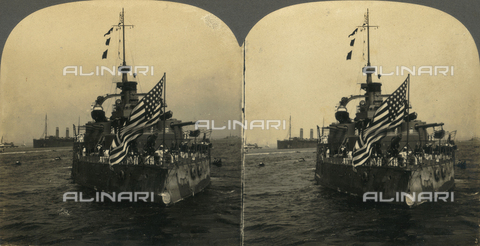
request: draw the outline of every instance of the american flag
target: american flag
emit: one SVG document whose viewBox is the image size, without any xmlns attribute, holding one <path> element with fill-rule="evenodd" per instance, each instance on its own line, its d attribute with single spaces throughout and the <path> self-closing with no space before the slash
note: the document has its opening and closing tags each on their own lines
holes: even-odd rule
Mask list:
<svg viewBox="0 0 480 246">
<path fill-rule="evenodd" d="M 117 133 L 113 141 L 112 142 L 109 161 L 112 166 L 121 162 L 127 154 L 129 149 L 129 143 L 135 140 L 142 135 L 144 129 L 152 126 L 158 123 L 162 111 L 161 109 L 163 104 L 161 99 L 162 95 L 163 86 L 165 79 L 165 74 L 155 87 L 153 87 L 151 91 L 146 94 L 140 101 L 132 111 L 127 121 L 121 129 Z"/>
<path fill-rule="evenodd" d="M 363 164 L 367 161 L 371 154 L 373 144 L 385 137 L 388 130 L 400 126 L 405 116 L 406 102 L 406 96 L 407 84 L 409 80 L 409 76 L 394 93 L 387 98 L 376 111 L 371 122 L 367 126 L 365 130 L 360 135 L 358 140 L 357 140 L 353 154 L 353 165 L 358 166 Z"/>
</svg>

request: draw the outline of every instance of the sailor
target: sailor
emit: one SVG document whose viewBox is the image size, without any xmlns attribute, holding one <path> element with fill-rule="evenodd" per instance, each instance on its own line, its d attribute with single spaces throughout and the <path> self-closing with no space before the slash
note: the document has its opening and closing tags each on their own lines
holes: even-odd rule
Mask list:
<svg viewBox="0 0 480 246">
<path fill-rule="evenodd" d="M 165 158 L 168 154 L 168 149 L 163 150 L 163 145 L 160 145 L 159 149 L 155 151 L 155 156 L 156 154 L 159 158 L 160 164 L 161 165 L 165 162 L 163 162 L 164 160 L 164 156 Z"/>
<path fill-rule="evenodd" d="M 157 138 L 157 135 L 151 135 L 147 137 L 147 141 L 143 147 L 143 154 L 146 155 L 153 155 L 155 148 L 155 142 Z"/>
<path fill-rule="evenodd" d="M 153 154 L 154 164 L 157 165 L 162 165 L 163 155 L 163 153 L 162 149 L 160 149 L 156 150 Z"/>
<path fill-rule="evenodd" d="M 400 153 L 399 152 L 398 159 L 399 165 L 404 166 L 405 166 L 405 164 L 407 156 L 407 147 L 405 146 Z"/>
<path fill-rule="evenodd" d="M 103 146 L 99 144 L 98 143 L 96 147 L 97 147 L 98 154 L 99 156 L 103 156 L 104 152 L 103 154 Z"/>
<path fill-rule="evenodd" d="M 322 140 L 320 141 L 324 144 L 327 144 L 327 136 L 322 136 Z"/>
<path fill-rule="evenodd" d="M 341 150 L 341 151 L 343 159 L 343 164 L 347 164 L 347 151 L 344 145 L 343 147 L 342 145 Z"/>
<path fill-rule="evenodd" d="M 428 160 L 432 160 L 432 144 L 430 143 L 424 146 L 425 159 Z"/>
</svg>

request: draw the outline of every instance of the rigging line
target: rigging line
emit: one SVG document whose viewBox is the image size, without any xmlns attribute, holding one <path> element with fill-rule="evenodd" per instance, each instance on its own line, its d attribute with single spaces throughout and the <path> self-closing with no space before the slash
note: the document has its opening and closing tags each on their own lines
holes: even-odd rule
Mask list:
<svg viewBox="0 0 480 246">
<path fill-rule="evenodd" d="M 365 63 L 366 65 L 367 60 L 365 55 L 367 52 L 367 46 L 366 42 L 367 38 L 367 32 L 364 32 L 364 29 L 362 28 L 363 41 L 362 44 L 363 44 L 362 49 L 363 54 L 362 56 L 363 60 Z"/>
<path fill-rule="evenodd" d="M 117 73 L 112 76 L 111 79 L 110 94 L 113 90 L 113 92 L 115 95 L 117 92 L 116 81 L 116 77 L 118 73 L 117 68 L 116 70 L 117 64 L 116 66 L 118 59 L 120 59 L 119 55 L 120 43 L 121 42 L 119 29 L 117 26 L 115 29 L 116 32 L 115 32 L 119 41 L 116 43 L 117 49 L 117 56 L 114 60 L 113 62 L 114 66 L 114 71 L 117 71 Z M 112 88 L 113 86 L 113 89 Z"/>
<path fill-rule="evenodd" d="M 121 45 L 120 45 L 122 41 L 121 39 L 120 32 L 121 31 L 116 32 L 118 33 L 118 39 L 119 41 L 117 45 L 117 58 L 118 60 L 122 60 L 121 56 L 120 58 L 120 53 Z M 121 30 L 121 27 L 117 27 L 119 28 L 116 28 L 116 30 Z"/>
<path fill-rule="evenodd" d="M 137 35 L 134 29 L 134 26 L 132 25 L 130 26 L 129 26 L 131 30 L 129 33 L 132 40 L 133 46 L 133 48 L 130 53 L 132 63 L 131 65 L 133 70 L 133 66 L 136 65 L 135 56 L 136 58 L 137 44 Z M 141 80 L 137 73 L 135 80 L 136 79 L 137 80 L 139 89 L 139 92 L 143 92 L 142 83 L 140 83 Z M 132 70 L 132 75 L 135 71 Z"/>
<path fill-rule="evenodd" d="M 365 66 L 367 61 L 365 57 L 366 49 L 366 33 L 363 28 L 360 28 L 359 31 L 360 32 L 362 33 L 362 45 L 361 49 L 362 55 L 359 61 L 359 62 Z M 364 78 L 363 71 L 363 67 L 358 70 L 357 69 L 357 73 L 356 84 L 360 84 L 363 83 Z M 358 94 L 361 94 L 362 90 L 362 89 L 357 87 L 358 91 Z"/>
<path fill-rule="evenodd" d="M 378 66 L 380 65 L 378 61 L 378 52 L 374 52 L 373 53 L 371 49 L 371 66 L 376 66 L 376 71 L 378 74 Z M 377 40 L 378 36 L 376 31 L 372 32 L 370 32 L 370 36 L 371 36 L 370 40 L 371 44 L 371 47 L 375 47 L 377 48 L 376 50 L 378 51 L 378 44 L 381 42 L 377 42 Z M 374 26 L 373 28 L 375 28 Z M 376 74 L 375 76 L 377 76 Z"/>
<path fill-rule="evenodd" d="M 110 73 L 106 73 L 105 80 L 104 84 L 105 83 L 110 83 L 110 87 L 108 88 L 106 84 L 105 87 L 104 91 L 105 91 L 108 93 L 112 93 L 112 87 L 115 80 L 115 75 L 114 75 L 109 78 L 107 78 L 111 75 L 106 75 Z M 116 48 L 114 46 L 113 48 L 115 42 L 110 42 L 109 46 L 108 46 L 112 51 Z M 112 33 L 110 37 L 112 40 L 112 41 L 116 39 L 112 36 L 116 35 L 113 33 L 117 33 L 119 32 L 115 32 L 116 30 L 115 28 L 115 31 L 112 31 Z M 112 60 L 107 58 L 106 60 L 108 65 L 108 61 L 110 61 Z M 115 59 L 113 59 L 113 63 L 115 66 Z M 114 66 L 114 71 L 116 71 L 115 67 Z M 118 48 L 118 44 L 116 44 L 117 46 Z"/>
</svg>

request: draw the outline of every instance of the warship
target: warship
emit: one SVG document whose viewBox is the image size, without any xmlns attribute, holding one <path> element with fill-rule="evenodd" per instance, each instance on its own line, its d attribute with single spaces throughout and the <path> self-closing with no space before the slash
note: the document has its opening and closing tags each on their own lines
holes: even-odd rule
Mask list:
<svg viewBox="0 0 480 246">
<path fill-rule="evenodd" d="M 291 137 L 291 116 L 289 119 L 289 129 L 287 138 L 283 140 L 277 140 L 277 149 L 286 149 L 307 148 L 316 148 L 317 144 L 317 139 L 314 138 L 313 133 L 313 129 L 310 129 L 310 137 L 309 139 L 303 138 L 303 128 L 300 128 L 300 137 Z"/>
<path fill-rule="evenodd" d="M 47 114 L 45 117 L 45 129 L 42 137 L 38 139 L 34 139 L 33 142 L 33 147 L 36 148 L 58 147 L 69 147 L 73 146 L 73 144 L 74 138 L 70 137 L 69 133 L 69 129 L 68 127 L 66 128 L 65 137 L 60 137 L 59 130 L 58 126 L 57 128 L 56 126 L 56 135 L 54 136 L 48 136 L 47 118 Z"/>
<path fill-rule="evenodd" d="M 365 94 L 343 97 L 340 101 L 335 113 L 336 122 L 322 128 L 320 139 L 317 146 L 317 152 L 315 176 L 316 183 L 322 186 L 363 198 L 363 201 L 390 202 L 396 204 L 406 204 L 411 207 L 427 201 L 437 201 L 438 195 L 443 200 L 450 195 L 448 201 L 453 200 L 453 194 L 449 194 L 449 190 L 454 187 L 455 140 L 456 130 L 448 133 L 443 129 L 444 123 L 429 123 L 417 119 L 417 113 L 410 112 L 409 91 L 410 74 L 393 94 L 383 95 L 381 89 L 382 84 L 378 82 L 373 82 L 372 75 L 375 71 L 370 62 L 370 29 L 369 18 L 367 9 L 365 23 L 357 28 L 351 35 L 355 34 L 358 28 L 366 29 L 368 62 L 363 71 L 366 75 L 366 83 L 361 83 L 361 89 L 365 90 Z M 361 99 L 357 107 L 355 119 L 351 119 L 346 107 L 349 102 L 355 99 Z M 348 53 L 347 61 L 352 54 Z"/>
<path fill-rule="evenodd" d="M 172 118 L 173 113 L 166 110 L 166 73 L 160 80 L 148 93 L 137 93 L 137 82 L 129 80 L 127 76 L 128 69 L 122 75 L 121 82 L 116 82 L 116 87 L 121 90 L 119 94 L 109 94 L 97 97 L 91 112 L 92 121 L 78 127 L 75 137 L 73 149 L 73 163 L 71 175 L 74 182 L 80 185 L 94 189 L 98 192 L 117 193 L 119 201 L 122 194 L 146 194 L 151 201 L 168 206 L 201 192 L 210 184 L 211 149 L 210 138 L 211 131 L 200 132 L 200 130 L 183 130 L 196 123 L 191 121 L 185 122 Z M 123 58 L 122 69 L 128 68 L 125 57 L 125 29 L 124 12 L 122 8 L 119 24 L 112 27 L 104 36 L 109 34 L 113 31 L 121 31 L 121 38 L 123 45 Z M 108 98 L 116 98 L 112 112 L 108 119 L 102 105 Z M 115 201 L 115 195 L 111 195 Z"/>
</svg>

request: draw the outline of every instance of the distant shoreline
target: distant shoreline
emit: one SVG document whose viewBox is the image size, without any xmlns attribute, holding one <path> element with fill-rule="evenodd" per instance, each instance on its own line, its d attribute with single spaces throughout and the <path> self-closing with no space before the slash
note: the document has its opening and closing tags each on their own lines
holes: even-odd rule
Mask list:
<svg viewBox="0 0 480 246">
<path fill-rule="evenodd" d="M 15 154 L 29 153 L 44 152 L 49 152 L 64 151 L 68 151 L 73 150 L 73 147 L 69 146 L 71 147 L 56 147 L 40 148 L 26 147 L 6 148 L 2 151 L 4 152 L 0 152 L 0 155 Z"/>
</svg>

